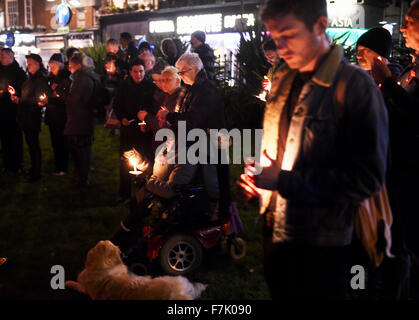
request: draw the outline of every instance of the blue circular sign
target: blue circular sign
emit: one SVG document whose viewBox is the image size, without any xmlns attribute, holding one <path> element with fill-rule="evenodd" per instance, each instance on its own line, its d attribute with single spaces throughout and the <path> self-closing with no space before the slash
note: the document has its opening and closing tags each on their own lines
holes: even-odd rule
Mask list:
<svg viewBox="0 0 419 320">
<path fill-rule="evenodd" d="M 71 21 L 72 13 L 71 9 L 68 5 L 62 4 L 58 6 L 56 13 L 56 17 L 58 24 L 65 26 L 66 25 Z"/>
<path fill-rule="evenodd" d="M 5 44 L 9 47 L 13 47 L 15 43 L 15 38 L 13 33 L 7 33 L 6 38 Z"/>
</svg>

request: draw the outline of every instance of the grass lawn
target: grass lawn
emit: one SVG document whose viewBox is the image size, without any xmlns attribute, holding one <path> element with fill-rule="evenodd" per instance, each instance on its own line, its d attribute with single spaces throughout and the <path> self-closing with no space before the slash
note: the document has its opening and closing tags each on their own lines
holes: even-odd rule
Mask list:
<svg viewBox="0 0 419 320">
<path fill-rule="evenodd" d="M 76 182 L 71 174 L 61 177 L 53 175 L 53 157 L 48 128 L 43 126 L 41 134 L 41 142 L 43 161 L 43 179 L 35 183 L 25 183 L 23 175 L 0 174 L 0 257 L 7 257 L 8 261 L 0 268 L 0 298 L 51 299 L 85 299 L 71 290 L 52 290 L 50 286 L 52 275 L 50 271 L 53 265 L 62 265 L 65 269 L 66 280 L 75 280 L 78 274 L 83 268 L 87 252 L 99 241 L 110 237 L 122 219 L 128 214 L 128 207 L 116 204 L 119 179 L 118 168 L 118 154 L 119 136 L 109 136 L 109 131 L 98 125 L 95 134 L 93 169 L 90 178 L 91 184 L 86 191 L 82 192 L 76 187 Z M 261 235 L 261 224 L 254 224 L 257 211 L 255 206 L 238 203 L 239 210 L 245 227 L 242 237 L 247 241 L 248 249 L 246 258 L 234 262 L 228 255 L 224 246 L 221 252 L 214 254 L 207 254 L 201 268 L 187 278 L 209 284 L 201 299 L 270 299 L 263 277 Z M 241 165 L 232 165 L 232 185 L 242 171 Z M 24 168 L 29 169 L 29 155 L 25 144 L 24 159 Z"/>
</svg>

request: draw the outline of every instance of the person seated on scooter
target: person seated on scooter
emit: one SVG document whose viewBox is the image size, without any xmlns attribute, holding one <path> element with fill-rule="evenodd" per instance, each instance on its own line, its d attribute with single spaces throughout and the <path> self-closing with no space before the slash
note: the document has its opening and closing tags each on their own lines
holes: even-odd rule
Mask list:
<svg viewBox="0 0 419 320">
<path fill-rule="evenodd" d="M 167 154 L 160 152 L 156 157 L 153 169 L 153 174 L 146 181 L 143 188 L 137 192 L 142 194 L 131 201 L 131 205 L 130 212 L 127 218 L 121 221 L 119 230 L 109 239 L 115 244 L 120 247 L 121 251 L 126 250 L 135 240 L 139 235 L 142 229 L 145 217 L 149 212 L 148 207 L 149 203 L 144 200 L 147 193 L 151 193 L 163 199 L 172 200 L 178 194 L 177 190 L 179 186 L 187 185 L 195 182 L 196 177 L 199 173 L 209 199 L 209 208 L 201 208 L 210 212 L 215 212 L 217 204 L 220 194 L 216 166 L 208 164 L 204 165 L 179 164 L 176 157 L 175 161 L 167 161 Z"/>
</svg>

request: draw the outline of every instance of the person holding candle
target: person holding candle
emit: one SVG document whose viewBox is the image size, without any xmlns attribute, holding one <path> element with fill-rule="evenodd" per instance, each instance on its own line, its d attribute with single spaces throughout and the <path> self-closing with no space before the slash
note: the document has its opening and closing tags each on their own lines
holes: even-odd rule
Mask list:
<svg viewBox="0 0 419 320">
<path fill-rule="evenodd" d="M 51 89 L 51 93 L 48 97 L 48 102 L 45 114 L 45 122 L 49 127 L 52 147 L 54 152 L 55 172 L 56 175 L 61 176 L 67 173 L 68 167 L 68 155 L 69 155 L 67 139 L 64 135 L 64 129 L 66 121 L 66 108 L 65 103 L 71 83 L 70 77 L 71 73 L 65 68 L 63 58 L 60 53 L 54 53 L 49 60 L 50 73 L 48 77 L 48 82 Z"/>
<path fill-rule="evenodd" d="M 260 16 L 276 45 L 278 54 L 286 61 L 273 76 L 270 101 L 266 104 L 261 147 L 261 163 L 248 163 L 238 183 L 239 190 L 247 197 L 256 199 L 259 203 L 259 212 L 264 218 L 264 274 L 273 300 L 294 299 L 345 299 L 351 287 L 351 245 L 354 232 L 355 215 L 361 202 L 378 194 L 383 188 L 387 164 L 388 140 L 388 115 L 383 98 L 373 80 L 361 69 L 346 62 L 342 47 L 330 45 L 326 37 L 327 22 L 327 0 L 267 0 L 260 11 Z"/>
<path fill-rule="evenodd" d="M 120 178 L 119 201 L 127 201 L 131 195 L 131 178 L 129 174 L 130 166 L 127 160 L 122 157 L 124 152 L 134 148 L 143 156 L 150 161 L 154 161 L 154 155 L 152 151 L 152 134 L 149 132 L 142 132 L 138 124 L 137 114 L 140 110 L 144 110 L 152 114 L 154 113 L 152 99 L 154 87 L 153 83 L 144 81 L 145 70 L 144 63 L 141 59 L 137 58 L 131 61 L 129 69 L 129 77 L 116 89 L 114 104 L 114 113 L 121 122 L 120 135 L 120 152 L 121 156 L 120 167 Z"/>
<path fill-rule="evenodd" d="M 17 62 L 14 57 L 14 52 L 9 48 L 3 48 L 0 52 L 0 60 L 1 64 L 0 73 L 0 137 L 2 148 L 2 154 L 4 169 L 7 172 L 17 173 L 22 170 L 23 150 L 23 141 L 22 132 L 17 120 L 17 106 L 11 100 L 11 95 L 14 94 L 20 96 L 21 92 L 21 86 L 26 79 L 26 75 L 24 71 Z"/>
<path fill-rule="evenodd" d="M 387 280 L 391 286 L 389 291 L 391 298 L 400 299 L 419 299 L 419 239 L 417 232 L 419 225 L 419 202 L 417 198 L 419 191 L 418 181 L 419 177 L 419 132 L 417 121 L 419 114 L 419 1 L 414 1 L 408 11 L 400 30 L 406 42 L 406 47 L 414 50 L 412 63 L 401 73 L 398 79 L 394 79 L 391 68 L 383 60 L 375 59 L 371 67 L 371 74 L 379 85 L 383 94 L 390 103 L 387 103 L 390 119 L 390 164 L 386 182 L 390 203 L 394 217 L 394 223 L 392 227 L 392 235 L 394 239 L 392 246 L 392 251 L 396 256 L 387 272 Z"/>
<path fill-rule="evenodd" d="M 35 182 L 41 178 L 41 165 L 42 157 L 39 139 L 39 134 L 41 129 L 42 109 L 46 104 L 46 96 L 50 91 L 47 80 L 46 74 L 46 70 L 42 62 L 42 58 L 37 54 L 32 54 L 26 55 L 27 63 L 27 67 L 29 75 L 28 79 L 23 83 L 20 97 L 16 95 L 11 96 L 12 101 L 18 105 L 18 110 L 17 117 L 24 134 L 29 150 L 31 162 L 31 167 L 29 171 L 29 176 L 26 182 Z"/>
</svg>

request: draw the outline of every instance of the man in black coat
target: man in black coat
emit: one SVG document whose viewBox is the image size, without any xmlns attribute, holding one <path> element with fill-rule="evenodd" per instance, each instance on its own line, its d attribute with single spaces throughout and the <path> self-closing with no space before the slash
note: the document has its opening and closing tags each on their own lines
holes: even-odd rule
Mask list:
<svg viewBox="0 0 419 320">
<path fill-rule="evenodd" d="M 23 147 L 23 143 L 22 132 L 17 121 L 17 106 L 11 100 L 8 88 L 10 85 L 16 92 L 16 94 L 20 96 L 21 92 L 21 87 L 26 78 L 26 74 L 16 61 L 14 58 L 14 52 L 9 48 L 3 48 L 0 53 L 0 60 L 2 66 L 0 70 L 0 137 L 2 145 L 2 151 L 3 163 L 5 171 L 14 172 L 18 172 L 22 169 Z"/>
<path fill-rule="evenodd" d="M 177 60 L 176 67 L 180 70 L 178 73 L 187 87 L 186 92 L 179 104 L 179 110 L 169 113 L 168 110 L 159 110 L 158 114 L 159 120 L 165 120 L 173 127 L 175 132 L 179 121 L 185 121 L 187 131 L 197 128 L 205 130 L 212 129 L 220 129 L 225 128 L 224 106 L 224 102 L 220 93 L 213 83 L 208 78 L 203 63 L 197 53 L 185 53 Z M 226 159 L 222 159 L 223 154 L 219 152 L 217 169 L 220 192 L 220 210 L 221 214 L 228 214 L 228 208 L 231 202 L 229 182 L 229 167 L 226 163 Z"/>
<path fill-rule="evenodd" d="M 129 163 L 121 158 L 124 152 L 134 148 L 143 156 L 151 161 L 155 160 L 152 151 L 152 134 L 149 132 L 142 132 L 137 118 L 137 114 L 140 110 L 144 110 L 155 115 L 152 98 L 154 85 L 150 82 L 144 81 L 145 70 L 143 61 L 138 58 L 131 60 L 129 71 L 129 77 L 121 85 L 117 90 L 114 103 L 114 111 L 117 117 L 121 121 L 120 146 L 121 159 L 120 168 L 120 187 L 119 194 L 122 199 L 128 199 L 131 193 L 130 184 L 131 186 L 129 171 L 132 170 Z"/>
<path fill-rule="evenodd" d="M 132 42 L 132 37 L 130 33 L 126 32 L 122 32 L 120 35 L 120 44 L 122 49 L 122 53 L 118 54 L 121 59 L 121 60 L 126 67 L 130 67 L 129 66 L 132 60 L 137 58 L 139 53 L 133 41 Z"/>
<path fill-rule="evenodd" d="M 400 29 L 406 41 L 406 46 L 414 50 L 415 61 L 405 69 L 397 80 L 393 79 L 391 69 L 378 58 L 372 68 L 373 77 L 379 85 L 384 95 L 389 102 L 387 106 L 389 110 L 390 122 L 390 144 L 391 158 L 386 182 L 391 207 L 394 217 L 394 222 L 392 228 L 393 241 L 392 246 L 392 253 L 396 255 L 393 269 L 389 274 L 395 286 L 393 291 L 396 298 L 408 298 L 419 299 L 419 239 L 417 232 L 419 225 L 419 202 L 417 198 L 419 191 L 418 183 L 419 177 L 419 132 L 417 121 L 419 114 L 419 3 L 417 0 L 406 14 L 405 21 Z"/>
<path fill-rule="evenodd" d="M 49 65 L 51 71 L 48 77 L 48 81 L 51 88 L 51 93 L 48 97 L 48 102 L 45 114 L 45 123 L 49 126 L 52 146 L 53 147 L 55 164 L 55 174 L 60 176 L 65 174 L 68 169 L 68 146 L 67 139 L 64 135 L 64 129 L 66 122 L 66 109 L 65 100 L 69 91 L 71 82 L 69 78 L 71 74 L 65 66 L 62 55 L 58 53 L 52 55 L 49 61 Z"/>
<path fill-rule="evenodd" d="M 68 136 L 69 149 L 75 161 L 76 169 L 80 178 L 80 186 L 84 187 L 88 185 L 88 176 L 90 169 L 92 143 L 94 130 L 93 119 L 93 104 L 95 85 L 95 81 L 101 82 L 99 76 L 89 69 L 83 67 L 83 54 L 74 54 L 69 61 L 69 70 L 72 74 L 72 82 L 68 96 L 66 100 L 66 107 L 67 119 L 64 131 L 64 134 Z"/>
<path fill-rule="evenodd" d="M 23 83 L 20 98 L 16 95 L 12 96 L 12 100 L 14 103 L 18 103 L 18 110 L 17 115 L 18 121 L 24 133 L 25 139 L 27 143 L 31 160 L 31 167 L 29 171 L 29 177 L 27 182 L 33 182 L 39 180 L 41 177 L 41 165 L 42 157 L 39 139 L 39 134 L 41 130 L 42 112 L 42 108 L 45 104 L 49 90 L 46 75 L 46 71 L 43 65 L 41 56 L 35 54 L 30 54 L 26 56 L 27 62 L 27 67 L 29 74 L 29 78 Z"/>
<path fill-rule="evenodd" d="M 213 50 L 209 45 L 205 43 L 206 37 L 205 33 L 202 31 L 195 31 L 191 36 L 190 42 L 192 46 L 194 52 L 198 54 L 204 66 L 204 68 L 207 74 L 208 79 L 213 80 L 215 77 L 215 69 L 214 71 L 215 58 Z"/>
</svg>

